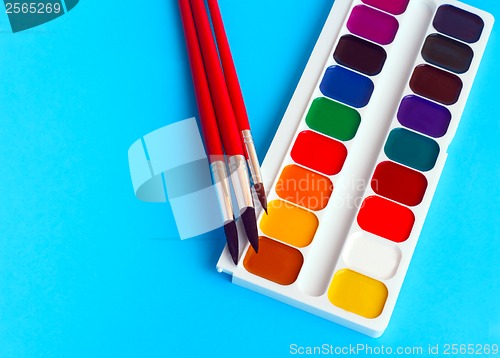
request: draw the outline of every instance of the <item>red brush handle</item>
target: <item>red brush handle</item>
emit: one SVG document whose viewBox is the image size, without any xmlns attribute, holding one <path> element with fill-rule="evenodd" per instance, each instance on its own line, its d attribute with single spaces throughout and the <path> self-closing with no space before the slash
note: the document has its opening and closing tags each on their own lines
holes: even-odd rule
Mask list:
<svg viewBox="0 0 500 358">
<path fill-rule="evenodd" d="M 205 144 L 209 157 L 216 160 L 213 156 L 223 156 L 223 151 L 214 111 L 207 79 L 194 23 L 192 12 L 190 7 L 189 0 L 179 0 L 179 6 L 185 35 L 186 43 L 191 69 L 200 118 Z"/>
<path fill-rule="evenodd" d="M 220 63 L 207 12 L 205 7 L 204 0 L 191 0 L 191 5 L 197 33 L 202 55 L 215 109 L 217 121 L 225 152 L 227 156 L 240 155 L 244 155 L 241 137 L 237 125 L 225 80 Z"/>
<path fill-rule="evenodd" d="M 250 126 L 244 100 L 236 70 L 231 52 L 217 0 L 208 0 L 208 5 L 217 42 L 219 53 L 223 68 L 226 82 L 229 92 L 230 98 L 237 123 L 239 131 L 249 130 Z"/>
</svg>

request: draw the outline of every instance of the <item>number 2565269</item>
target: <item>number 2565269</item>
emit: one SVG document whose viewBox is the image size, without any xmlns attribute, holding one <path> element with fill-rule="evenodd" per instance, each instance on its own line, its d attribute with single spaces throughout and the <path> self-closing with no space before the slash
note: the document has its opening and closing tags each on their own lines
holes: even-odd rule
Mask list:
<svg viewBox="0 0 500 358">
<path fill-rule="evenodd" d="M 62 12 L 61 3 L 44 3 L 34 2 L 28 3 L 10 2 L 5 3 L 6 9 L 6 14 L 50 14 L 54 13 L 56 14 Z"/>
</svg>

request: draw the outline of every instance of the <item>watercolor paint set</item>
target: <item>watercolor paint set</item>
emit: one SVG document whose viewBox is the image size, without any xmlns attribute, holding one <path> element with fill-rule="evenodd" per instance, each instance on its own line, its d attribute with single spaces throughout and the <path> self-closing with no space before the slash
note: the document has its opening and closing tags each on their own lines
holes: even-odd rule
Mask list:
<svg viewBox="0 0 500 358">
<path fill-rule="evenodd" d="M 217 265 L 218 270 L 232 275 L 233 282 L 373 337 L 378 337 L 386 330 L 447 157 L 447 150 L 454 136 L 494 22 L 490 14 L 457 1 L 421 0 L 336 0 L 314 50 L 262 166 L 263 178 L 271 181 L 266 188 L 269 200 L 268 213 L 260 212 L 258 219 L 260 241 L 258 254 L 246 243 L 238 265 L 234 265 L 226 248 Z"/>
</svg>

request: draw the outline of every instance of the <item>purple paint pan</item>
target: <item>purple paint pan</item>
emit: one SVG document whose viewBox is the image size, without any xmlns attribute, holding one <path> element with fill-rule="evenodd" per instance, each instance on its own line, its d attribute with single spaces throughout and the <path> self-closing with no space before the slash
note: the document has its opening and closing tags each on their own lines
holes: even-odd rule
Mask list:
<svg viewBox="0 0 500 358">
<path fill-rule="evenodd" d="M 410 95 L 403 98 L 397 116 L 400 123 L 406 127 L 435 138 L 439 138 L 446 134 L 451 120 L 451 113 L 447 108 L 438 104 L 414 95 Z"/>
</svg>

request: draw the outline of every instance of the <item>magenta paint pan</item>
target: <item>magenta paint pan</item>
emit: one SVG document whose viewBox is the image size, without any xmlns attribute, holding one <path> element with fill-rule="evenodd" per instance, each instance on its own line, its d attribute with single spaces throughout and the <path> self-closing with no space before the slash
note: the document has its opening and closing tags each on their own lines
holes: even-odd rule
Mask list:
<svg viewBox="0 0 500 358">
<path fill-rule="evenodd" d="M 374 7 L 394 15 L 399 15 L 405 12 L 408 6 L 409 0 L 389 0 L 391 1 L 383 0 L 363 0 L 363 3 Z"/>
<path fill-rule="evenodd" d="M 382 45 L 390 44 L 394 39 L 399 28 L 399 24 L 396 18 L 380 11 L 364 5 L 359 5 L 353 9 L 347 24 L 347 28 L 354 34 Z"/>
</svg>

